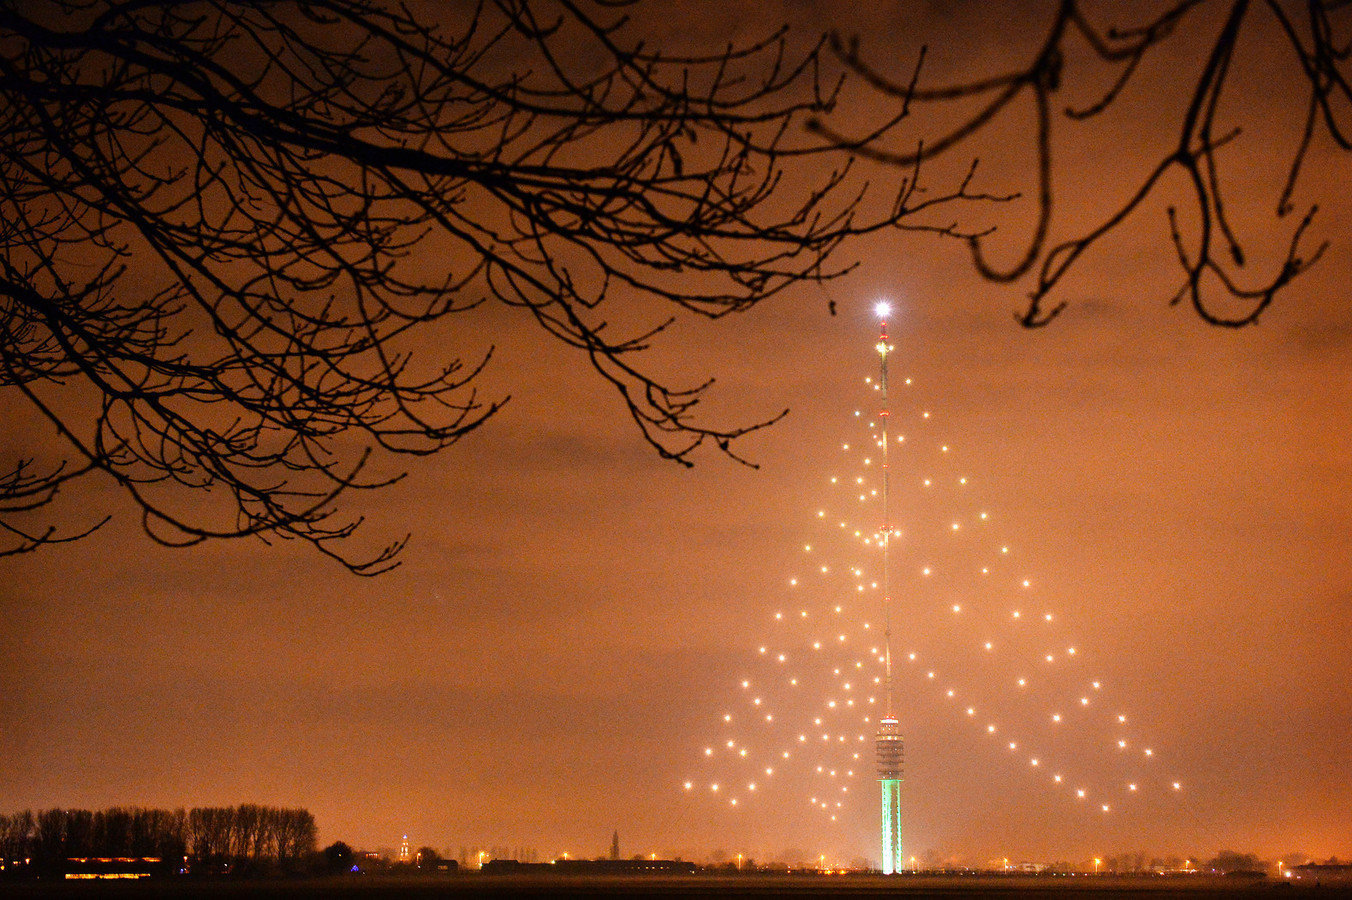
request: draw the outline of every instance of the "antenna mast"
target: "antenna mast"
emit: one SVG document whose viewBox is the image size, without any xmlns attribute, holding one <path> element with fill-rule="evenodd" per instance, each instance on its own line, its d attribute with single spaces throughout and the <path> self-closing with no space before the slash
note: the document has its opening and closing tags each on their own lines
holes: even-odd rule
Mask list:
<svg viewBox="0 0 1352 900">
<path fill-rule="evenodd" d="M 884 655 L 886 685 L 885 708 L 875 740 L 876 761 L 881 791 L 881 835 L 882 867 L 883 874 L 893 874 L 904 870 L 904 860 L 899 802 L 903 769 L 904 747 L 900 723 L 894 712 L 891 655 L 891 609 L 889 559 L 890 541 L 895 529 L 890 521 L 888 445 L 889 441 L 888 356 L 892 348 L 888 342 L 886 318 L 891 311 L 887 304 L 881 302 L 876 309 L 880 322 L 880 336 L 877 348 L 880 355 L 882 408 L 880 413 L 883 507 L 881 538 L 885 646 Z"/>
<path fill-rule="evenodd" d="M 888 355 L 891 349 L 888 341 L 886 316 L 889 311 L 885 304 L 880 304 L 878 310 L 880 317 L 880 335 L 877 349 L 880 355 L 880 380 L 882 408 L 879 413 L 882 451 L 882 509 L 883 513 L 882 532 L 882 575 L 885 634 L 885 718 L 893 719 L 892 649 L 891 644 L 891 608 L 889 558 L 890 544 L 893 528 L 890 518 L 889 491 L 889 467 L 888 458 L 889 446 Z"/>
</svg>

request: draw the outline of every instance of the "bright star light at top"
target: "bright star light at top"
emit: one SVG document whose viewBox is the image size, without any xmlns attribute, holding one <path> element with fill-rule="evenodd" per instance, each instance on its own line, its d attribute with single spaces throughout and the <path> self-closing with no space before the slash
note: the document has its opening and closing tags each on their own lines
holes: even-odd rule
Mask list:
<svg viewBox="0 0 1352 900">
<path fill-rule="evenodd" d="M 885 301 L 879 301 L 874 308 L 875 314 L 881 319 L 885 319 L 890 315 L 891 307 L 889 303 Z"/>
</svg>

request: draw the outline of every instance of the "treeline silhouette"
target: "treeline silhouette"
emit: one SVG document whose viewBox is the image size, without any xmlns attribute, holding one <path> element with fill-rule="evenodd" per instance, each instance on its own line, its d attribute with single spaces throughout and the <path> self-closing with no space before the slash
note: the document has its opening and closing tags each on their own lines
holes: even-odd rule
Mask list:
<svg viewBox="0 0 1352 900">
<path fill-rule="evenodd" d="M 249 804 L 235 806 L 168 810 L 136 807 L 114 807 L 97 811 L 58 808 L 0 816 L 0 863 L 8 874 L 50 874 L 65 870 L 72 860 L 84 858 L 154 858 L 164 871 L 197 874 L 262 874 L 301 871 L 316 858 L 316 824 L 310 811 Z"/>
</svg>

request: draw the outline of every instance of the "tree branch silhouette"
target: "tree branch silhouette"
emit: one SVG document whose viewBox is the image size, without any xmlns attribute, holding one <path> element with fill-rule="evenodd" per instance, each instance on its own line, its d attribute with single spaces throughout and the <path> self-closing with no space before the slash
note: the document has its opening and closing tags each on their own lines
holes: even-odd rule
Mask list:
<svg viewBox="0 0 1352 900">
<path fill-rule="evenodd" d="M 702 57 L 655 53 L 633 36 L 623 1 L 499 0 L 456 9 L 439 25 L 382 0 L 0 1 L 0 387 L 51 422 L 69 454 L 64 462 L 26 453 L 0 477 L 1 553 L 24 552 L 98 528 L 29 526 L 69 482 L 102 473 L 138 505 L 146 532 L 167 546 L 246 536 L 302 539 L 362 575 L 395 566 L 403 539 L 366 558 L 353 558 L 344 545 L 362 520 L 339 509 L 342 497 L 396 481 L 377 461 L 388 455 L 434 455 L 485 423 L 508 398 L 482 396 L 477 385 L 494 352 L 469 315 L 489 303 L 505 304 L 578 352 L 616 392 L 645 440 L 663 457 L 685 465 L 707 443 L 732 456 L 735 439 L 770 423 L 711 425 L 695 415 L 710 383 L 667 384 L 643 365 L 643 352 L 681 314 L 717 318 L 746 310 L 797 283 L 841 275 L 827 261 L 845 239 L 882 228 L 909 227 L 906 217 L 966 191 L 913 203 L 914 184 L 905 178 L 888 211 L 866 221 L 858 215 L 864 190 L 845 163 L 789 197 L 787 161 L 823 149 L 794 143 L 804 116 L 829 110 L 838 86 L 821 82 L 821 45 L 795 59 L 783 34 Z M 616 327 L 602 313 L 619 302 L 626 315 L 657 309 L 647 325 Z M 466 359 L 446 345 L 476 347 Z"/>
<path fill-rule="evenodd" d="M 1239 128 L 1218 134 L 1218 107 L 1231 83 L 1243 32 L 1262 11 L 1270 17 L 1303 78 L 1305 112 L 1300 141 L 1287 165 L 1273 219 L 1282 220 L 1294 212 L 1290 201 L 1306 164 L 1309 147 L 1320 128 L 1342 150 L 1350 149 L 1347 121 L 1352 95 L 1346 72 L 1349 48 L 1334 26 L 1352 7 L 1343 0 L 1313 0 L 1298 5 L 1275 0 L 1176 0 L 1148 21 L 1128 27 L 1099 27 L 1078 0 L 1060 0 L 1044 38 L 1026 67 L 991 77 L 937 87 L 922 86 L 923 51 L 910 79 L 901 81 L 886 76 L 863 57 L 858 39 L 831 35 L 831 46 L 838 58 L 883 96 L 898 104 L 901 112 L 863 135 L 851 136 L 833 127 L 828 117 L 814 117 L 808 127 L 836 147 L 863 158 L 905 168 L 974 142 L 1002 118 L 1018 116 L 1026 97 L 1033 112 L 1037 164 L 1036 223 L 1018 261 L 1004 269 L 988 261 L 986 234 L 967 238 L 974 269 L 991 282 L 1012 283 L 1032 273 L 1032 288 L 1019 320 L 1026 327 L 1044 327 L 1067 306 L 1049 298 L 1086 253 L 1138 212 L 1171 173 L 1180 172 L 1191 200 L 1193 224 L 1184 225 L 1175 206 L 1168 209 L 1168 235 L 1184 277 L 1170 304 L 1187 301 L 1203 321 L 1214 326 L 1238 328 L 1254 324 L 1282 289 L 1319 259 L 1328 245 L 1307 246 L 1306 236 L 1317 209 L 1312 205 L 1292 227 L 1286 251 L 1271 273 L 1245 285 L 1246 256 L 1223 195 L 1222 149 L 1239 135 Z M 1059 115 L 1076 123 L 1090 120 L 1127 101 L 1123 91 L 1139 74 L 1141 61 L 1202 15 L 1199 10 L 1219 7 L 1224 12 L 1176 126 L 1176 143 L 1156 161 L 1125 202 L 1098 213 L 1097 224 L 1068 239 L 1054 242 L 1053 146 L 1058 94 L 1067 87 L 1066 62 L 1077 39 L 1107 71 L 1096 100 L 1079 108 L 1063 104 Z M 917 141 L 901 133 L 912 105 L 972 103 L 978 107 L 941 132 Z M 1146 92 L 1154 115 L 1164 98 Z M 899 136 L 916 149 L 891 150 Z M 1205 23 L 1190 33 L 1206 41 Z M 1113 6 L 1113 16 L 1130 14 Z"/>
</svg>

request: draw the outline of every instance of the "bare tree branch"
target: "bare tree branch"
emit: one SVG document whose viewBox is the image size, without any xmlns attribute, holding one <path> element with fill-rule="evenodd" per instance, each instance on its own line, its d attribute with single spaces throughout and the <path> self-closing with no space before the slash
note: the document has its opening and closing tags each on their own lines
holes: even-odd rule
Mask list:
<svg viewBox="0 0 1352 900">
<path fill-rule="evenodd" d="M 1312 0 L 1298 5 L 1272 0 L 1176 0 L 1153 18 L 1131 27 L 1098 27 L 1086 13 L 1080 0 L 1060 0 L 1044 39 L 1025 68 L 1000 75 L 936 87 L 922 84 L 919 65 L 908 81 L 891 80 L 863 59 L 858 41 L 832 36 L 830 45 L 837 57 L 882 95 L 900 104 L 901 114 L 883 119 L 881 125 L 855 137 L 833 128 L 827 117 L 817 117 L 808 126 L 830 144 L 862 158 L 904 168 L 973 142 L 1003 117 L 1018 116 L 1022 97 L 1031 99 L 1038 167 L 1036 223 L 1017 263 L 1003 270 L 986 261 L 987 235 L 973 236 L 968 241 L 975 269 L 986 279 L 1007 284 L 1034 273 L 1028 303 L 1018 320 L 1027 327 L 1045 326 L 1065 308 L 1066 302 L 1046 303 L 1066 275 L 1087 252 L 1138 212 L 1171 172 L 1180 172 L 1193 200 L 1195 224 L 1184 227 L 1172 206 L 1167 229 L 1185 278 L 1172 303 L 1187 301 L 1205 323 L 1235 329 L 1256 323 L 1278 292 L 1323 255 L 1325 243 L 1309 249 L 1303 243 L 1316 210 L 1312 205 L 1293 229 L 1285 256 L 1254 287 L 1242 284 L 1247 257 L 1224 200 L 1222 149 L 1241 133 L 1238 127 L 1218 133 L 1221 102 L 1231 84 L 1243 34 L 1260 11 L 1271 17 L 1306 85 L 1301 137 L 1288 165 L 1274 213 L 1275 220 L 1286 218 L 1319 123 L 1341 150 L 1352 149 L 1345 120 L 1352 111 L 1352 89 L 1345 73 L 1349 49 L 1334 24 L 1352 8 L 1345 0 Z M 1138 76 L 1141 61 L 1170 39 L 1207 41 L 1208 51 L 1177 124 L 1175 145 L 1157 161 L 1125 202 L 1100 214 L 1098 224 L 1063 241 L 1051 238 L 1056 212 L 1052 190 L 1055 98 L 1064 88 L 1064 63 L 1078 38 L 1108 73 L 1096 99 L 1084 106 L 1064 106 L 1061 113 L 1068 121 L 1090 121 L 1123 100 L 1124 89 Z M 917 139 L 904 130 L 913 104 L 953 104 L 961 101 L 981 104 L 939 135 Z M 1219 29 L 1209 36 L 1199 10 L 1222 7 Z M 1145 102 L 1158 104 L 1141 114 L 1157 118 L 1164 107 L 1153 95 Z"/>
<path fill-rule="evenodd" d="M 340 512 L 339 501 L 351 492 L 390 484 L 382 456 L 436 454 L 488 420 L 508 398 L 482 396 L 476 386 L 494 351 L 471 317 L 484 303 L 505 303 L 578 352 L 614 387 L 643 437 L 660 455 L 683 464 L 706 442 L 732 456 L 735 439 L 767 424 L 713 425 L 696 416 L 709 382 L 671 386 L 644 368 L 642 353 L 680 314 L 717 318 L 746 310 L 798 283 L 840 275 L 827 261 L 850 236 L 907 224 L 915 181 L 904 179 L 888 212 L 863 221 L 859 183 L 846 164 L 792 197 L 785 162 L 823 149 L 794 142 L 804 117 L 829 110 L 837 85 L 822 85 L 818 49 L 794 58 L 784 35 L 698 57 L 649 51 L 631 32 L 625 3 L 505 0 L 453 6 L 443 23 L 421 21 L 403 6 L 376 0 L 0 0 L 0 387 L 52 423 L 70 455 L 44 472 L 25 459 L 0 476 L 0 516 L 13 553 L 88 532 L 28 526 L 67 482 L 97 473 L 110 477 L 140 508 L 145 529 L 157 542 L 176 546 L 227 537 L 301 538 L 363 575 L 395 566 L 402 540 L 359 560 L 342 548 L 361 520 Z M 632 310 L 667 308 L 646 325 L 610 325 L 603 306 Z M 966 187 L 913 208 L 967 198 Z M 444 344 L 448 336 L 472 348 L 466 360 Z"/>
</svg>

